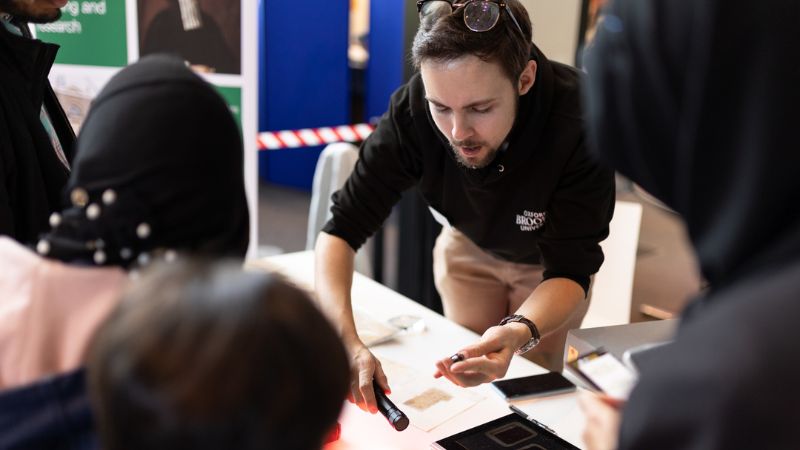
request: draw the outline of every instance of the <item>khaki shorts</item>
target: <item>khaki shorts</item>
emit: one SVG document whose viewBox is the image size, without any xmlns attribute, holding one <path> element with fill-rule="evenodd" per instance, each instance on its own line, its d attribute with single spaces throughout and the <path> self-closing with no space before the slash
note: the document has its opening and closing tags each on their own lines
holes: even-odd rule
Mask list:
<svg viewBox="0 0 800 450">
<path fill-rule="evenodd" d="M 505 261 L 485 252 L 458 230 L 448 227 L 443 227 L 433 250 L 435 284 L 441 297 L 445 316 L 451 320 L 481 335 L 490 327 L 498 324 L 503 317 L 514 313 L 542 281 L 543 267 L 539 265 L 522 264 Z M 588 301 L 584 301 L 565 324 L 555 331 L 542 338 L 541 343 L 523 356 L 551 371 L 562 371 L 567 330 L 579 328 L 588 308 Z"/>
</svg>

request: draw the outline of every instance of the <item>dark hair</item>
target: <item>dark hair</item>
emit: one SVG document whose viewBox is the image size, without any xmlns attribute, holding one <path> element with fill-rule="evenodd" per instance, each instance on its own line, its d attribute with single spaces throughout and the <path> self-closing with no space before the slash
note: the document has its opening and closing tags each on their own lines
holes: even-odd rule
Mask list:
<svg viewBox="0 0 800 450">
<path fill-rule="evenodd" d="M 459 8 L 451 14 L 434 13 L 422 19 L 413 43 L 411 56 L 414 67 L 418 70 L 423 61 L 430 60 L 445 62 L 454 60 L 467 55 L 473 55 L 484 61 L 498 63 L 512 82 L 516 82 L 529 60 L 532 43 L 532 26 L 527 11 L 518 0 L 505 0 L 506 7 L 510 9 L 523 31 L 524 38 L 506 11 L 502 11 L 497 24 L 490 30 L 483 32 L 473 32 L 464 25 L 464 8 Z"/>
<path fill-rule="evenodd" d="M 239 264 L 174 263 L 157 267 L 135 283 L 94 338 L 89 355 L 89 386 L 103 447 L 107 450 L 132 449 L 255 449 L 318 450 L 337 421 L 350 381 L 347 354 L 335 330 L 312 303 L 307 293 L 274 274 L 242 271 Z"/>
</svg>

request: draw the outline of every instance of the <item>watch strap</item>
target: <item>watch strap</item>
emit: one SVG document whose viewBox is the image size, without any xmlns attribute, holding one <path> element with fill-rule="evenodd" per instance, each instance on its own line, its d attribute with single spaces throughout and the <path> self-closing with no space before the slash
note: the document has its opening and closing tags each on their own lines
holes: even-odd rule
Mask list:
<svg viewBox="0 0 800 450">
<path fill-rule="evenodd" d="M 527 326 L 531 332 L 531 339 L 521 347 L 515 351 L 516 354 L 521 355 L 533 349 L 540 341 L 541 337 L 537 327 L 531 320 L 522 315 L 515 314 L 513 315 L 509 315 L 502 319 L 499 325 L 504 325 L 508 323 L 515 322 L 521 323 Z"/>
</svg>

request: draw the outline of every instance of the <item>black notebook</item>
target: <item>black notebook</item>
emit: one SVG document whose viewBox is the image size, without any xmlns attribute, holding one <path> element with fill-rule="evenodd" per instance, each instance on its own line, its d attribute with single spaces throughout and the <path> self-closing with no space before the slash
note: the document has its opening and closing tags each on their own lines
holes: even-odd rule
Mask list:
<svg viewBox="0 0 800 450">
<path fill-rule="evenodd" d="M 432 449 L 451 450 L 493 450 L 497 449 L 508 450 L 579 450 L 578 448 L 544 428 L 516 414 L 513 413 L 442 439 L 432 444 Z"/>
</svg>

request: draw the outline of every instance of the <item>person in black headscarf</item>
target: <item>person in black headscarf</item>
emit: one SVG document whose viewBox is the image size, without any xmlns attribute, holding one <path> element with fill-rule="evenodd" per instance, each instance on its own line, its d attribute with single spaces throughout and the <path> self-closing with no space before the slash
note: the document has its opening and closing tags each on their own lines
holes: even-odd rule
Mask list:
<svg viewBox="0 0 800 450">
<path fill-rule="evenodd" d="M 800 103 L 800 61 L 787 50 L 800 46 L 800 3 L 793 1 L 753 1 L 701 2 L 690 0 L 617 0 L 612 4 L 587 60 L 589 123 L 599 156 L 682 215 L 709 289 L 686 308 L 674 343 L 656 351 L 641 369 L 640 380 L 624 407 L 617 440 L 617 410 L 592 395 L 582 399 L 589 423 L 585 436 L 589 448 L 652 449 L 777 449 L 800 448 L 795 409 L 800 402 L 800 359 L 794 345 L 800 340 L 798 292 L 800 285 L 800 178 L 796 173 L 800 158 L 796 148 L 797 108 Z"/>
<path fill-rule="evenodd" d="M 77 153 L 68 185 L 63 212 L 49 217 L 53 230 L 41 237 L 35 253 L 8 238 L 0 238 L 0 366 L 0 448 L 53 448 L 70 442 L 80 448 L 88 442 L 84 432 L 90 425 L 81 372 L 74 372 L 82 365 L 87 344 L 95 330 L 113 308 L 129 279 L 127 271 L 135 272 L 153 260 L 171 260 L 182 255 L 243 258 L 248 245 L 249 217 L 244 188 L 242 140 L 227 105 L 214 89 L 189 70 L 181 60 L 161 55 L 145 58 L 119 72 L 98 95 L 77 141 Z"/>
<path fill-rule="evenodd" d="M 130 265 L 138 257 L 142 263 L 153 249 L 179 249 L 207 255 L 244 257 L 249 242 L 248 215 L 243 182 L 243 157 L 239 130 L 224 101 L 208 84 L 189 71 L 180 59 L 157 54 L 131 66 L 112 79 L 93 103 L 91 116 L 87 118 L 78 145 L 78 154 L 67 188 L 69 206 L 56 222 L 60 224 L 38 244 L 40 253 L 63 260 L 85 259 L 100 264 Z"/>
</svg>

